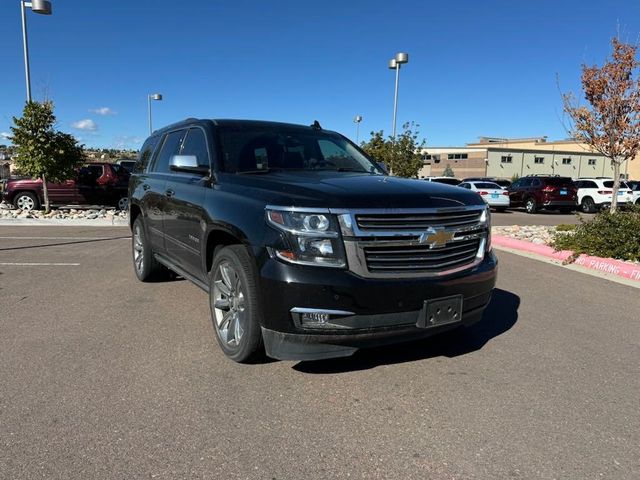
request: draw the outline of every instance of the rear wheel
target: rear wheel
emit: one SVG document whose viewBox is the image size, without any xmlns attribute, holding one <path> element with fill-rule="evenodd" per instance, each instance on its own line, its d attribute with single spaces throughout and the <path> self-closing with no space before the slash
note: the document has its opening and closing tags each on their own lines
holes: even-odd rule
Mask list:
<svg viewBox="0 0 640 480">
<path fill-rule="evenodd" d="M 19 192 L 15 197 L 13 201 L 14 206 L 17 208 L 28 211 L 35 210 L 39 209 L 39 202 L 35 194 L 28 192 Z"/>
<path fill-rule="evenodd" d="M 142 219 L 139 216 L 134 222 L 132 236 L 132 250 L 134 269 L 137 277 L 140 281 L 145 282 L 152 280 L 154 276 L 161 270 L 161 266 L 154 257 L 150 243 L 146 236 Z"/>
<path fill-rule="evenodd" d="M 594 200 L 590 197 L 586 197 L 582 199 L 581 205 L 582 211 L 585 213 L 594 213 L 596 210 L 596 208 Z"/>
<path fill-rule="evenodd" d="M 535 198 L 531 197 L 530 197 L 526 200 L 525 205 L 525 209 L 527 213 L 532 214 L 536 213 L 537 211 L 537 204 Z"/>
<path fill-rule="evenodd" d="M 118 210 L 124 211 L 128 209 L 128 197 L 125 196 L 118 199 L 117 206 Z"/>
<path fill-rule="evenodd" d="M 234 361 L 242 363 L 254 360 L 262 356 L 262 337 L 260 327 L 260 316 L 255 267 L 245 247 L 238 245 L 232 245 L 220 249 L 214 258 L 210 276 L 210 304 L 212 320 L 218 342 L 225 355 Z"/>
</svg>

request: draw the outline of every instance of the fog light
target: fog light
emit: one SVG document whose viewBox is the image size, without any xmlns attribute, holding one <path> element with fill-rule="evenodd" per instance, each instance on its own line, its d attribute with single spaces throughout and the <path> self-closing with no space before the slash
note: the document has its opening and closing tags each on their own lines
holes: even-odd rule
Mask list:
<svg viewBox="0 0 640 480">
<path fill-rule="evenodd" d="M 331 310 L 295 307 L 291 309 L 292 317 L 296 326 L 307 328 L 323 328 L 336 329 L 349 328 L 347 325 L 341 324 L 341 319 L 355 315 L 354 312 L 339 310 Z"/>
<path fill-rule="evenodd" d="M 318 312 L 314 313 L 302 313 L 301 318 L 301 323 L 304 324 L 312 323 L 319 324 L 323 324 L 328 322 L 330 317 L 329 313 L 321 313 Z"/>
</svg>

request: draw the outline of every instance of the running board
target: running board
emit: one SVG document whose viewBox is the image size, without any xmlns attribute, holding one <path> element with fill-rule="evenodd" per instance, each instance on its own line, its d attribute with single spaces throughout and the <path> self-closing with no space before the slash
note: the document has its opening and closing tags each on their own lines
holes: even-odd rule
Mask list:
<svg viewBox="0 0 640 480">
<path fill-rule="evenodd" d="M 180 267 L 174 263 L 159 254 L 155 253 L 154 257 L 157 261 L 177 274 L 190 281 L 204 291 L 209 293 L 209 287 L 206 283 L 194 276 L 188 273 Z"/>
</svg>

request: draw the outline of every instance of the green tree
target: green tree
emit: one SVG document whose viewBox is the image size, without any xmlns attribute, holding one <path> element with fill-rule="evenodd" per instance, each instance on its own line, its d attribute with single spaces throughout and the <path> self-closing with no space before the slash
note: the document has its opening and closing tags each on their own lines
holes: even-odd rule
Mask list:
<svg viewBox="0 0 640 480">
<path fill-rule="evenodd" d="M 394 141 L 393 137 L 384 138 L 384 134 L 382 130 L 375 132 L 371 132 L 371 139 L 367 142 L 363 142 L 361 146 L 366 153 L 378 161 L 386 164 L 392 174 L 398 176 L 408 178 L 415 178 L 423 165 L 422 157 L 419 151 L 426 146 L 425 140 L 418 142 L 419 132 L 417 129 L 420 126 L 412 122 L 407 122 L 402 127 L 402 131 Z"/>
<path fill-rule="evenodd" d="M 453 170 L 450 165 L 448 163 L 442 175 L 445 177 L 455 177 L 454 171 Z"/>
<path fill-rule="evenodd" d="M 75 169 L 83 160 L 83 148 L 72 135 L 55 130 L 54 126 L 56 119 L 53 112 L 53 103 L 49 101 L 42 102 L 26 102 L 21 118 L 13 117 L 14 126 L 10 127 L 12 132 L 10 139 L 15 146 L 17 156 L 15 164 L 19 171 L 34 178 L 41 178 L 43 183 L 43 190 L 46 212 L 50 212 L 50 206 L 48 194 L 47 181 L 60 182 L 72 178 L 75 174 Z"/>
</svg>

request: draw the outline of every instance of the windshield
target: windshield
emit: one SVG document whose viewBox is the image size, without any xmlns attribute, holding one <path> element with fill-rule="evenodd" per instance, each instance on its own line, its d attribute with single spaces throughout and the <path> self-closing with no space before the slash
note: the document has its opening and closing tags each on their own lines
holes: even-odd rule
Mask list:
<svg viewBox="0 0 640 480">
<path fill-rule="evenodd" d="M 460 181 L 454 178 L 437 178 L 432 180 L 434 182 L 446 184 L 451 185 L 459 185 Z"/>
<path fill-rule="evenodd" d="M 556 178 L 550 177 L 552 178 L 545 178 L 543 182 L 547 185 L 554 186 L 573 186 L 573 183 L 571 179 L 567 177 L 554 177 Z"/>
<path fill-rule="evenodd" d="M 485 183 L 476 182 L 474 184 L 476 188 L 487 189 L 497 189 L 501 190 L 501 187 L 497 184 L 496 183 L 484 182 Z"/>
<path fill-rule="evenodd" d="M 610 181 L 604 181 L 603 184 L 605 188 L 612 188 L 614 184 L 614 181 L 612 180 Z M 629 188 L 626 183 L 621 181 L 619 187 L 620 188 L 626 189 Z"/>
<path fill-rule="evenodd" d="M 286 129 L 279 127 L 249 127 L 244 126 L 236 128 L 220 127 L 218 135 L 223 160 L 222 170 L 231 173 L 267 172 L 271 170 L 327 170 L 357 172 L 383 175 L 382 170 L 359 151 L 354 145 L 338 134 L 321 131 Z"/>
</svg>

